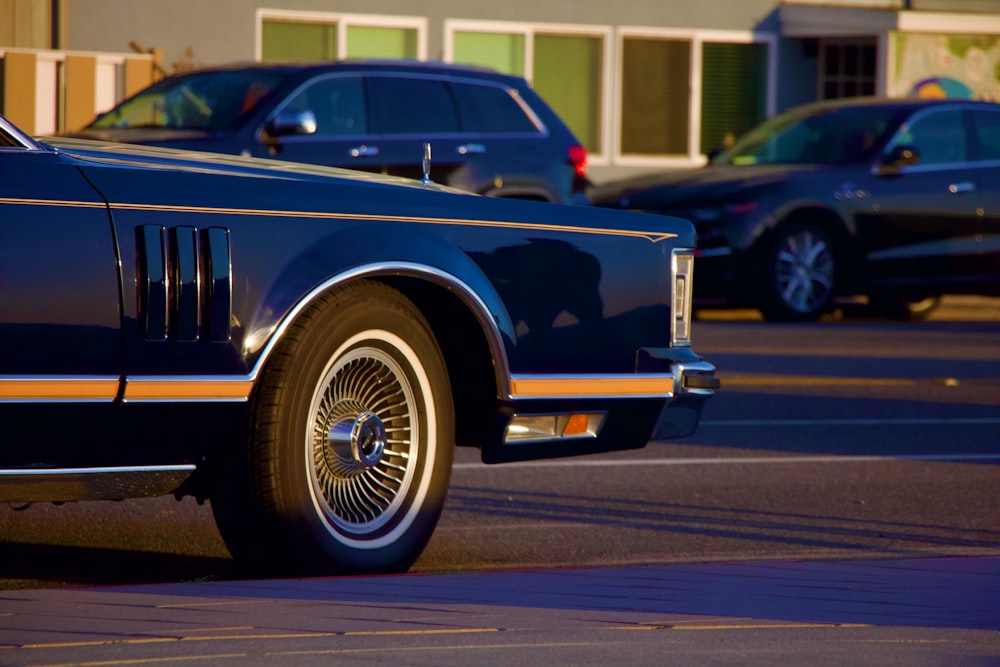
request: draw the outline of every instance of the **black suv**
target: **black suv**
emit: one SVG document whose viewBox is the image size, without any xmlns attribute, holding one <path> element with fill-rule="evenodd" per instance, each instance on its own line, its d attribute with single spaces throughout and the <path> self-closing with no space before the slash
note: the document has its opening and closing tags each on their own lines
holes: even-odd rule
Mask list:
<svg viewBox="0 0 1000 667">
<path fill-rule="evenodd" d="M 73 136 L 93 139 L 262 157 L 356 169 L 415 178 L 429 176 L 433 181 L 478 194 L 568 203 L 586 203 L 586 150 L 545 102 L 522 79 L 481 68 L 411 61 L 347 61 L 321 64 L 256 64 L 203 69 L 163 79 L 129 98 Z"/>
</svg>

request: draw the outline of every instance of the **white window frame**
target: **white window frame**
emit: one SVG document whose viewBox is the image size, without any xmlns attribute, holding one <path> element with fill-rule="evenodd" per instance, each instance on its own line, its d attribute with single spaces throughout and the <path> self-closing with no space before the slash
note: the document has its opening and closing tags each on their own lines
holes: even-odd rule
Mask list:
<svg viewBox="0 0 1000 667">
<path fill-rule="evenodd" d="M 456 32 L 472 32 L 506 34 L 518 34 L 524 36 L 525 50 L 524 56 L 525 78 L 531 85 L 534 68 L 534 35 L 551 35 L 582 36 L 600 38 L 602 46 L 601 63 L 602 68 L 600 84 L 601 88 L 599 136 L 602 149 L 600 153 L 592 151 L 588 153 L 588 161 L 591 165 L 606 166 L 610 164 L 609 156 L 612 137 L 612 104 L 613 30 L 611 26 L 553 23 L 533 23 L 463 19 L 444 19 L 444 62 L 455 63 L 454 43 Z"/>
<path fill-rule="evenodd" d="M 703 165 L 706 161 L 706 156 L 700 152 L 702 73 L 702 48 L 704 43 L 766 44 L 767 48 L 767 88 L 765 96 L 765 116 L 773 115 L 776 110 L 777 78 L 777 49 L 779 34 L 750 31 L 733 31 L 653 28 L 633 26 L 621 26 L 616 31 L 614 59 L 619 73 L 624 63 L 624 44 L 626 39 L 636 38 L 685 40 L 690 42 L 689 101 L 688 149 L 686 155 L 655 156 L 630 154 L 620 154 L 620 131 L 624 115 L 622 107 L 623 101 L 622 76 L 615 76 L 613 138 L 611 160 L 614 165 L 632 167 L 686 167 Z"/>
<path fill-rule="evenodd" d="M 427 60 L 428 18 L 420 16 L 405 16 L 322 12 L 258 8 L 256 12 L 255 27 L 255 61 L 261 61 L 263 50 L 263 24 L 265 20 L 272 20 L 305 23 L 336 24 L 337 51 L 336 60 L 348 58 L 348 27 L 375 27 L 417 30 L 417 60 Z"/>
</svg>

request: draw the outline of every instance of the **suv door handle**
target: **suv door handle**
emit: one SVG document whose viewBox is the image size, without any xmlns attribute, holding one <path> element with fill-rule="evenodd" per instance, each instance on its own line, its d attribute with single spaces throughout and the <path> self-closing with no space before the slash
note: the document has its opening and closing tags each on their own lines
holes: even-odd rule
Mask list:
<svg viewBox="0 0 1000 667">
<path fill-rule="evenodd" d="M 475 154 L 481 154 L 486 152 L 486 147 L 482 144 L 472 143 L 458 146 L 456 150 L 460 155 Z"/>
<path fill-rule="evenodd" d="M 970 192 L 975 190 L 975 184 L 968 182 L 952 184 L 948 185 L 948 191 L 953 194 L 963 193 L 966 192 Z"/>
<path fill-rule="evenodd" d="M 351 148 L 349 152 L 352 157 L 357 157 L 376 156 L 379 152 L 379 148 L 376 146 L 361 145 L 356 147 Z"/>
</svg>

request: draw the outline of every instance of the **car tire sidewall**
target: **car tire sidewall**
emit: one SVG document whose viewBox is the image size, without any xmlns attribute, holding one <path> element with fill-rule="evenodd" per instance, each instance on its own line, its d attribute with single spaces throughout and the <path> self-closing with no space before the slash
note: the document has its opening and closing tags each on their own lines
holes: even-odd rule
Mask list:
<svg viewBox="0 0 1000 667">
<path fill-rule="evenodd" d="M 394 290 L 371 284 L 344 289 L 324 297 L 297 321 L 264 374 L 256 403 L 251 444 L 254 494 L 273 543 L 259 546 L 272 553 L 275 562 L 293 564 L 297 570 L 316 573 L 383 572 L 405 571 L 419 555 L 432 534 L 444 504 L 453 456 L 453 409 L 445 362 L 427 323 L 414 306 Z M 364 346 L 381 351 L 403 368 L 416 398 L 417 439 L 411 452 L 413 475 L 392 518 L 369 534 L 352 534 L 338 528 L 322 510 L 310 471 L 310 420 L 314 396 L 331 366 L 346 353 Z"/>
<path fill-rule="evenodd" d="M 838 266 L 836 253 L 830 235 L 818 225 L 807 222 L 793 222 L 780 226 L 770 237 L 761 254 L 763 273 L 761 282 L 761 300 L 759 307 L 766 320 L 778 322 L 808 322 L 817 320 L 822 314 L 831 308 L 835 292 Z M 780 251 L 791 237 L 807 235 L 824 243 L 832 268 L 831 284 L 828 292 L 823 299 L 807 309 L 798 309 L 791 306 L 782 295 L 779 280 Z"/>
</svg>

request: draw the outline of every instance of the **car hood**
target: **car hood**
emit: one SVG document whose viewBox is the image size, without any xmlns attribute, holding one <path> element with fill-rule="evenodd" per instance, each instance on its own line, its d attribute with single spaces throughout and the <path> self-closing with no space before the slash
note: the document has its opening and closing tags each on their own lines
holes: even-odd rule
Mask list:
<svg viewBox="0 0 1000 667">
<path fill-rule="evenodd" d="M 816 171 L 822 167 L 811 165 L 750 165 L 738 166 L 726 165 L 650 173 L 619 180 L 596 186 L 588 192 L 594 204 L 608 207 L 653 210 L 682 207 L 690 203 L 728 198 L 733 194 L 783 182 L 793 176 Z"/>
<path fill-rule="evenodd" d="M 146 193 L 157 201 L 167 198 L 176 205 L 189 205 L 209 192 L 214 206 L 265 210 L 280 207 L 306 212 L 351 214 L 368 217 L 375 213 L 431 220 L 471 219 L 498 220 L 532 229 L 538 222 L 575 229 L 597 228 L 612 230 L 656 242 L 676 236 L 678 245 L 694 245 L 694 225 L 680 218 L 543 202 L 487 197 L 440 185 L 399 177 L 310 164 L 128 144 L 118 144 L 60 137 L 43 137 L 38 140 L 76 164 L 107 199 L 129 202 Z M 230 178 L 261 179 L 261 183 L 234 184 Z M 216 177 L 226 178 L 225 187 L 217 187 Z M 198 192 L 185 191 L 196 183 Z M 205 178 L 184 178 L 201 174 Z"/>
<path fill-rule="evenodd" d="M 59 136 L 37 138 L 43 143 L 65 155 L 81 160 L 141 168 L 162 169 L 288 180 L 313 180 L 336 179 L 377 184 L 387 184 L 470 195 L 470 193 L 434 183 L 425 184 L 416 180 L 348 169 L 267 159 L 159 147 L 98 141 Z"/>
<path fill-rule="evenodd" d="M 100 141 L 142 144 L 160 144 L 165 142 L 180 141 L 203 140 L 216 136 L 220 133 L 201 130 L 183 129 L 175 129 L 159 127 L 135 127 L 133 128 L 109 128 L 105 129 L 87 128 L 62 136 L 71 138 L 88 139 Z"/>
</svg>

